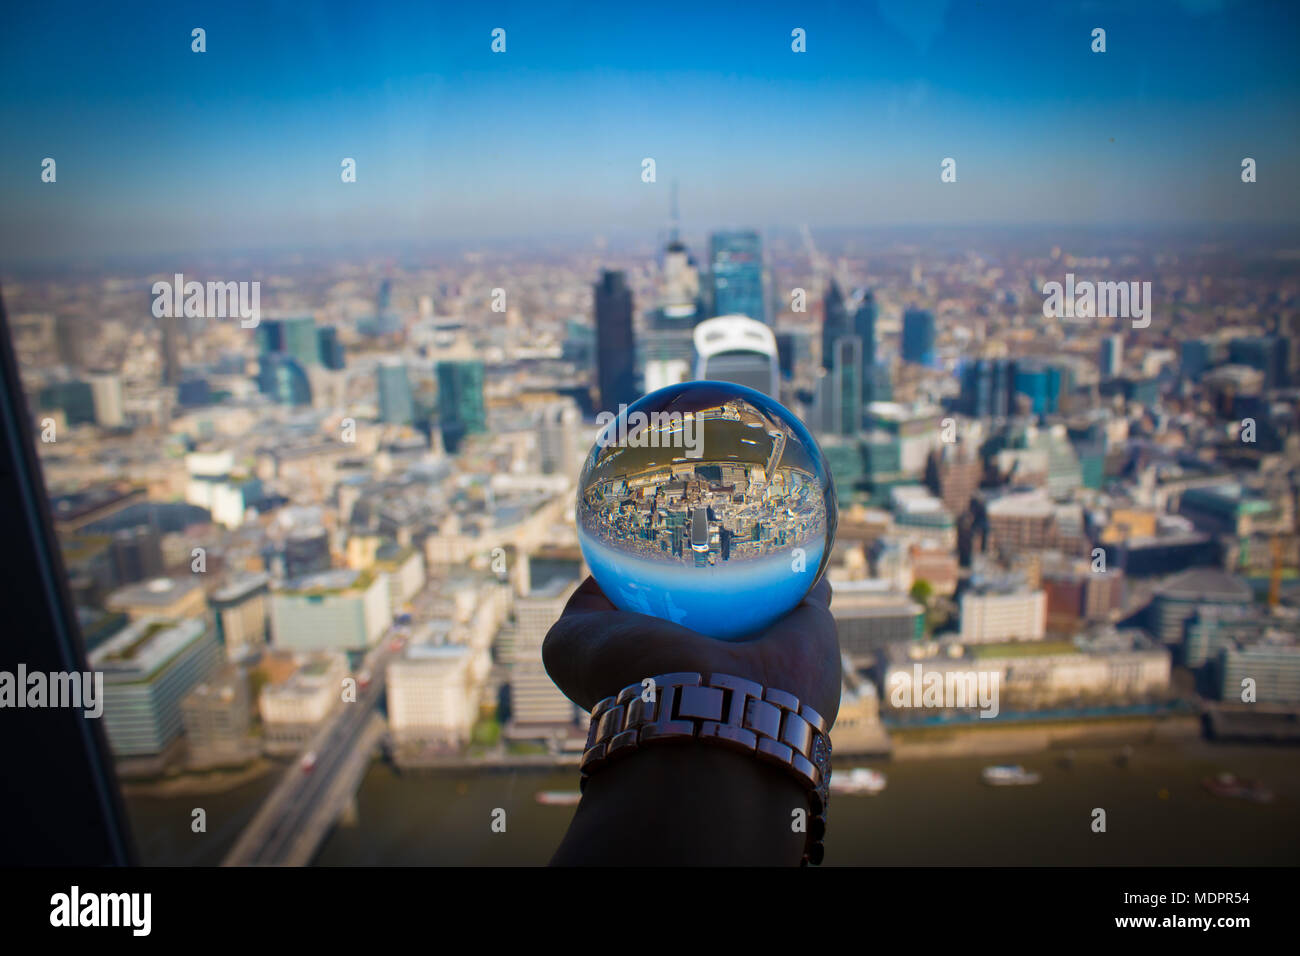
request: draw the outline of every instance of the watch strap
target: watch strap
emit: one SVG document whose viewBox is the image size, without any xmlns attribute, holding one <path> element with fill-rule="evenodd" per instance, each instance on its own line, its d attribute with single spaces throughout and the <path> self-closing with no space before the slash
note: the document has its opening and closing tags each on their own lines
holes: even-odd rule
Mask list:
<svg viewBox="0 0 1300 956">
<path fill-rule="evenodd" d="M 629 686 L 597 703 L 592 710 L 588 736 L 580 764 L 584 791 L 588 777 L 610 763 L 645 746 L 668 742 L 697 740 L 753 755 L 792 774 L 808 792 L 811 812 L 802 864 L 818 865 L 822 861 L 829 795 L 831 744 L 826 720 L 814 709 L 789 693 L 732 675 L 684 672 L 659 675 Z"/>
</svg>

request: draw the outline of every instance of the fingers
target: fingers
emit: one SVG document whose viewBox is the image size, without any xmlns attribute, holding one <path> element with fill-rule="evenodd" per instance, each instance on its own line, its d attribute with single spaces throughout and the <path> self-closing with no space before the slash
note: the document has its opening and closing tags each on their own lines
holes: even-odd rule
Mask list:
<svg viewBox="0 0 1300 956">
<path fill-rule="evenodd" d="M 672 671 L 724 671 L 735 659 L 728 645 L 660 619 L 628 612 L 566 609 L 565 613 L 550 629 L 543 646 L 543 662 L 552 679 L 572 699 L 588 710 L 601 699 L 645 678 Z"/>
<path fill-rule="evenodd" d="M 832 599 L 832 588 L 827 575 L 823 575 L 805 597 L 803 601 L 808 601 L 819 604 L 829 609 Z"/>
<path fill-rule="evenodd" d="M 572 613 L 584 613 L 592 611 L 611 611 L 616 610 L 616 606 L 605 596 L 599 585 L 590 574 L 578 587 L 567 602 L 563 615 L 568 615 Z"/>
</svg>

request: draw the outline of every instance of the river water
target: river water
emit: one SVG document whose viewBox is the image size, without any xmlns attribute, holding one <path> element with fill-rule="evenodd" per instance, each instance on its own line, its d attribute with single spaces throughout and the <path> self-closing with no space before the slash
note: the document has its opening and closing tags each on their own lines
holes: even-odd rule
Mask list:
<svg viewBox="0 0 1300 956">
<path fill-rule="evenodd" d="M 1076 748 L 1073 763 L 1066 767 L 1058 750 L 1012 758 L 1044 778 L 1037 786 L 991 788 L 979 782 L 980 769 L 998 760 L 985 757 L 853 763 L 882 770 L 888 776 L 887 790 L 875 797 L 834 796 L 825 865 L 1300 865 L 1300 750 L 1280 747 L 1214 744 L 1197 739 L 1138 745 L 1125 767 L 1117 759 L 1119 745 Z M 316 857 L 318 865 L 541 865 L 547 863 L 575 808 L 536 804 L 537 790 L 576 790 L 576 771 L 461 771 L 400 773 L 377 761 L 362 780 L 356 824 L 336 826 Z M 161 865 L 218 863 L 273 782 L 271 774 L 229 792 L 199 797 L 131 798 L 128 803 L 143 862 Z M 1278 795 L 1272 805 L 1212 796 L 1202 785 L 1201 778 L 1223 771 L 1262 781 Z M 191 810 L 198 805 L 208 812 L 208 833 L 190 831 Z M 1091 830 L 1094 807 L 1106 810 L 1106 833 Z M 490 821 L 496 808 L 505 810 L 506 832 L 493 832 Z"/>
</svg>

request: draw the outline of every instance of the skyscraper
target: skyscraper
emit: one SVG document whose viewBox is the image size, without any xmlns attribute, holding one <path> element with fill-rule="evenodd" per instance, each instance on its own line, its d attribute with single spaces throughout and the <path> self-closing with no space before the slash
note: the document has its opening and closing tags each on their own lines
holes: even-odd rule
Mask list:
<svg viewBox="0 0 1300 956">
<path fill-rule="evenodd" d="M 1056 414 L 1060 407 L 1060 400 L 1063 390 L 1063 376 L 1060 368 L 1048 362 L 1032 359 L 1022 359 L 1015 362 L 1014 381 L 1015 392 L 1030 399 L 1033 415 Z"/>
<path fill-rule="evenodd" d="M 178 386 L 182 378 L 182 371 L 180 359 L 180 331 L 177 326 L 179 320 L 172 318 L 161 318 L 161 333 L 162 339 L 161 346 L 163 365 L 163 379 L 162 384 L 173 387 Z"/>
<path fill-rule="evenodd" d="M 261 352 L 282 354 L 295 359 L 304 369 L 321 363 L 321 351 L 315 321 L 310 315 L 285 319 L 261 319 L 257 333 Z"/>
<path fill-rule="evenodd" d="M 577 440 L 580 417 L 573 401 L 558 401 L 541 410 L 537 423 L 538 447 L 541 473 L 573 475 L 578 464 L 578 449 Z"/>
<path fill-rule="evenodd" d="M 768 320 L 764 291 L 764 275 L 761 240 L 756 230 L 713 233 L 710 243 L 710 267 L 713 296 L 712 309 L 714 316 L 742 315 L 766 324 Z"/>
<path fill-rule="evenodd" d="M 836 340 L 849 333 L 848 314 L 843 295 L 836 281 L 832 278 L 823 299 L 822 354 L 821 359 L 823 369 L 830 371 L 834 368 L 835 344 Z"/>
<path fill-rule="evenodd" d="M 96 424 L 108 427 L 115 427 L 123 425 L 125 420 L 124 409 L 124 396 L 121 376 L 114 374 L 96 374 L 88 377 L 92 389 Z"/>
<path fill-rule="evenodd" d="M 833 369 L 822 380 L 823 398 L 822 402 L 823 428 L 827 433 L 851 437 L 857 435 L 861 429 L 863 421 L 863 382 L 862 341 L 855 335 L 844 335 L 834 342 Z"/>
<path fill-rule="evenodd" d="M 1005 418 L 1014 412 L 1015 365 L 1012 361 L 1004 359 L 979 359 L 963 365 L 961 375 L 961 402 L 963 410 L 969 415 L 976 418 Z"/>
<path fill-rule="evenodd" d="M 677 237 L 675 190 L 673 220 L 670 239 L 664 251 L 657 305 L 646 318 L 644 334 L 637 342 L 638 355 L 637 364 L 644 390 L 648 392 L 689 379 L 694 359 L 693 329 L 704 316 L 701 298 L 699 271 L 686 246 Z"/>
<path fill-rule="evenodd" d="M 377 368 L 377 385 L 379 404 L 380 421 L 389 424 L 410 425 L 414 420 L 414 403 L 406 366 L 396 359 L 381 363 Z"/>
<path fill-rule="evenodd" d="M 929 310 L 909 309 L 904 313 L 902 336 L 902 357 L 904 361 L 929 366 L 935 365 L 935 318 Z"/>
<path fill-rule="evenodd" d="M 295 358 L 279 353 L 270 353 L 261 355 L 258 380 L 259 390 L 277 403 L 285 405 L 311 405 L 312 394 L 308 377 L 304 367 Z"/>
<path fill-rule="evenodd" d="M 728 315 L 709 319 L 695 327 L 695 349 L 698 357 L 695 373 L 695 379 L 731 382 L 752 388 L 774 398 L 779 398 L 779 364 L 775 336 L 767 326 L 756 320 L 743 315 Z"/>
<path fill-rule="evenodd" d="M 1119 335 L 1108 335 L 1102 339 L 1099 357 L 1099 370 L 1102 378 L 1112 378 L 1118 375 L 1122 367 L 1123 338 Z"/>
<path fill-rule="evenodd" d="M 337 327 L 331 326 L 323 326 L 318 329 L 319 362 L 326 368 L 332 370 L 342 370 L 346 366 L 343 347 L 339 340 Z"/>
<path fill-rule="evenodd" d="M 439 401 L 439 412 L 444 445 L 448 452 L 456 453 L 465 435 L 478 434 L 486 432 L 486 415 L 483 386 L 484 380 L 484 365 L 478 361 L 440 361 L 436 367 Z"/>
<path fill-rule="evenodd" d="M 635 380 L 635 345 L 633 329 L 633 297 L 623 272 L 604 270 L 600 279 L 594 286 L 594 303 L 596 335 L 598 406 L 601 410 L 617 411 L 620 404 L 631 404 L 639 395 Z"/>
<path fill-rule="evenodd" d="M 853 318 L 853 333 L 859 341 L 861 360 L 861 369 L 858 378 L 862 391 L 862 401 L 864 405 L 874 401 L 886 399 L 889 397 L 881 393 L 878 387 L 880 372 L 876 365 L 876 324 L 878 312 L 873 290 L 867 289 L 861 291 L 856 298 L 857 304 Z M 887 380 L 888 373 L 887 368 L 884 372 Z"/>
<path fill-rule="evenodd" d="M 822 366 L 829 372 L 834 372 L 836 355 L 841 353 L 836 344 L 838 339 L 851 335 L 858 340 L 854 350 L 860 359 L 860 367 L 852 376 L 861 390 L 861 402 L 865 404 L 883 398 L 877 391 L 881 372 L 876 367 L 876 326 L 878 310 L 873 290 L 868 289 L 860 290 L 847 303 L 836 281 L 832 280 L 825 295 L 822 337 Z"/>
</svg>

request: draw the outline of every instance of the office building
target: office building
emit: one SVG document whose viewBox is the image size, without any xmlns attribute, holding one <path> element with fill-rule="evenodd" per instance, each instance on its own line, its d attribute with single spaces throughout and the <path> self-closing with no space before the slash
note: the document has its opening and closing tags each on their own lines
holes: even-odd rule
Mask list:
<svg viewBox="0 0 1300 956">
<path fill-rule="evenodd" d="M 141 617 L 90 653 L 88 662 L 92 670 L 104 674 L 103 723 L 115 757 L 137 757 L 162 755 L 183 731 L 181 703 L 190 690 L 220 668 L 222 655 L 217 640 L 201 617 L 175 621 L 157 617 Z"/>
<path fill-rule="evenodd" d="M 677 238 L 676 211 L 671 238 L 664 252 L 656 307 L 646 316 L 643 335 L 637 339 L 638 360 L 644 391 L 648 393 L 691 378 L 695 361 L 693 332 L 697 323 L 705 318 L 699 271 L 686 246 Z"/>
<path fill-rule="evenodd" d="M 832 278 L 823 297 L 823 317 L 821 351 L 821 361 L 823 369 L 829 372 L 833 370 L 835 353 L 834 344 L 837 340 L 852 333 L 846 302 L 837 282 Z"/>
<path fill-rule="evenodd" d="M 132 622 L 148 618 L 160 618 L 173 621 L 202 616 L 206 609 L 206 602 L 200 576 L 195 575 L 180 577 L 162 577 L 120 588 L 109 595 L 105 603 L 108 609 L 125 613 Z"/>
<path fill-rule="evenodd" d="M 861 432 L 863 424 L 862 390 L 860 377 L 863 369 L 861 358 L 862 342 L 855 334 L 838 337 L 832 344 L 832 370 L 818 379 L 817 397 L 820 429 L 824 434 L 854 437 Z"/>
<path fill-rule="evenodd" d="M 259 358 L 258 386 L 260 391 L 276 404 L 291 406 L 309 406 L 312 402 L 312 391 L 309 378 L 302 363 L 290 355 L 272 352 L 262 354 Z"/>
<path fill-rule="evenodd" d="M 315 320 L 310 316 L 286 318 L 262 318 L 257 327 L 257 336 L 263 358 L 267 354 L 277 354 L 292 359 L 303 369 L 321 364 L 321 347 Z"/>
<path fill-rule="evenodd" d="M 376 369 L 379 412 L 379 420 L 385 424 L 408 425 L 414 423 L 415 413 L 413 396 L 406 365 L 398 360 L 391 359 L 381 362 Z"/>
<path fill-rule="evenodd" d="M 562 612 L 576 585 L 574 581 L 563 578 L 555 578 L 542 588 L 515 599 L 516 627 L 513 658 L 510 675 L 512 725 L 511 736 L 520 737 L 534 736 L 549 737 L 556 730 L 566 733 L 576 719 L 577 708 L 554 683 L 546 672 L 542 659 L 541 648 L 546 634 Z"/>
<path fill-rule="evenodd" d="M 710 278 L 712 289 L 712 311 L 714 316 L 738 315 L 747 317 L 765 325 L 770 325 L 766 304 L 764 271 L 761 239 L 755 230 L 713 233 L 710 240 Z"/>
<path fill-rule="evenodd" d="M 258 706 L 263 726 L 263 741 L 266 752 L 273 755 L 293 754 L 300 750 L 312 739 L 321 724 L 343 701 L 343 681 L 349 674 L 346 657 L 341 652 L 317 652 L 292 658 L 293 667 L 286 680 L 273 680 L 262 687 L 259 695 Z M 280 671 L 284 670 L 282 657 L 278 662 L 281 666 L 273 668 Z"/>
<path fill-rule="evenodd" d="M 596 333 L 597 387 L 598 391 L 597 404 L 600 410 L 617 413 L 620 405 L 631 405 L 640 395 L 635 379 L 635 365 L 636 357 L 633 327 L 633 297 L 623 272 L 605 270 L 593 289 Z"/>
<path fill-rule="evenodd" d="M 1254 681 L 1255 703 L 1294 706 L 1300 702 L 1300 647 L 1293 643 L 1261 642 L 1249 645 L 1225 647 L 1220 651 L 1219 670 L 1221 675 L 1220 700 L 1241 701 L 1246 679 Z"/>
<path fill-rule="evenodd" d="M 894 589 L 891 582 L 879 580 L 836 582 L 832 607 L 842 652 L 856 664 L 871 660 L 873 656 L 891 644 L 907 643 L 921 639 L 924 634 L 924 608 L 905 594 Z"/>
<path fill-rule="evenodd" d="M 228 660 L 238 661 L 258 655 L 266 648 L 268 638 L 269 602 L 269 577 L 263 573 L 250 573 L 237 577 L 212 593 L 209 602 L 214 614 L 217 637 L 223 646 Z"/>
<path fill-rule="evenodd" d="M 389 586 L 385 575 L 369 570 L 360 572 L 342 569 L 320 573 L 297 580 L 271 595 L 271 621 L 274 646 L 280 650 L 303 651 L 362 651 L 377 643 L 391 622 Z"/>
<path fill-rule="evenodd" d="M 746 386 L 774 398 L 779 398 L 779 366 L 775 336 L 770 328 L 754 319 L 739 315 L 727 315 L 702 321 L 694 329 L 694 340 L 697 362 L 694 377 L 698 380 L 724 381 Z"/>
<path fill-rule="evenodd" d="M 62 411 L 67 425 L 72 426 L 95 423 L 96 419 L 96 408 L 94 398 L 94 391 L 90 383 L 82 381 L 65 381 L 46 386 L 40 390 L 38 399 L 39 409 L 43 411 Z"/>
<path fill-rule="evenodd" d="M 161 577 L 164 567 L 160 533 L 149 525 L 142 524 L 133 527 L 123 528 L 113 532 L 110 545 L 110 552 L 115 582 L 126 584 Z"/>
<path fill-rule="evenodd" d="M 198 684 L 181 700 L 181 712 L 190 766 L 194 769 L 244 763 L 256 757 L 259 747 L 251 736 L 252 714 L 247 673 L 237 667 L 227 666 Z"/>
<path fill-rule="evenodd" d="M 544 474 L 556 474 L 576 476 L 579 465 L 578 431 L 580 424 L 580 415 L 576 406 L 570 399 L 549 404 L 538 413 L 537 430 L 540 471 Z"/>
<path fill-rule="evenodd" d="M 103 427 L 119 427 L 125 424 L 124 399 L 122 380 L 118 374 L 96 374 L 88 377 L 92 393 L 95 423 Z"/>
<path fill-rule="evenodd" d="M 346 365 L 344 349 L 339 339 L 337 327 L 331 326 L 323 326 L 318 329 L 318 340 L 319 362 L 324 368 L 335 371 L 344 369 Z"/>
<path fill-rule="evenodd" d="M 1253 603 L 1253 591 L 1245 580 L 1216 570 L 1205 568 L 1194 568 L 1178 574 L 1161 584 L 1157 589 L 1147 612 L 1150 629 L 1157 640 L 1166 645 L 1178 645 L 1184 641 L 1186 622 L 1202 611 L 1202 605 L 1212 605 L 1245 607 Z"/>
<path fill-rule="evenodd" d="M 440 422 L 444 445 L 448 452 L 455 453 L 467 436 L 485 433 L 488 428 L 484 392 L 484 364 L 478 361 L 439 361 L 436 366 Z"/>
<path fill-rule="evenodd" d="M 1112 378 L 1118 375 L 1122 369 L 1123 361 L 1123 338 L 1119 335 L 1109 335 L 1102 338 L 1099 354 L 1099 370 L 1102 378 Z"/>
<path fill-rule="evenodd" d="M 1041 590 L 1029 590 L 1019 583 L 1003 582 L 980 583 L 976 581 L 963 593 L 960 600 L 960 642 L 966 644 L 1011 641 L 1029 641 L 1042 640 L 1046 633 L 1046 594 Z"/>
<path fill-rule="evenodd" d="M 909 309 L 904 312 L 902 334 L 902 357 L 904 361 L 931 367 L 936 364 L 935 342 L 936 338 L 936 324 L 934 314 L 928 310 L 918 309 Z"/>
<path fill-rule="evenodd" d="M 471 666 L 472 650 L 465 644 L 413 643 L 400 658 L 390 662 L 387 669 L 387 694 L 389 726 L 395 742 L 399 745 L 416 742 L 456 748 L 468 743 L 478 711 L 479 686 L 474 680 Z"/>
<path fill-rule="evenodd" d="M 1015 392 L 1015 363 L 1005 359 L 980 359 L 963 364 L 961 374 L 961 407 L 966 414 L 975 418 L 1006 418 L 1016 413 Z"/>
</svg>

